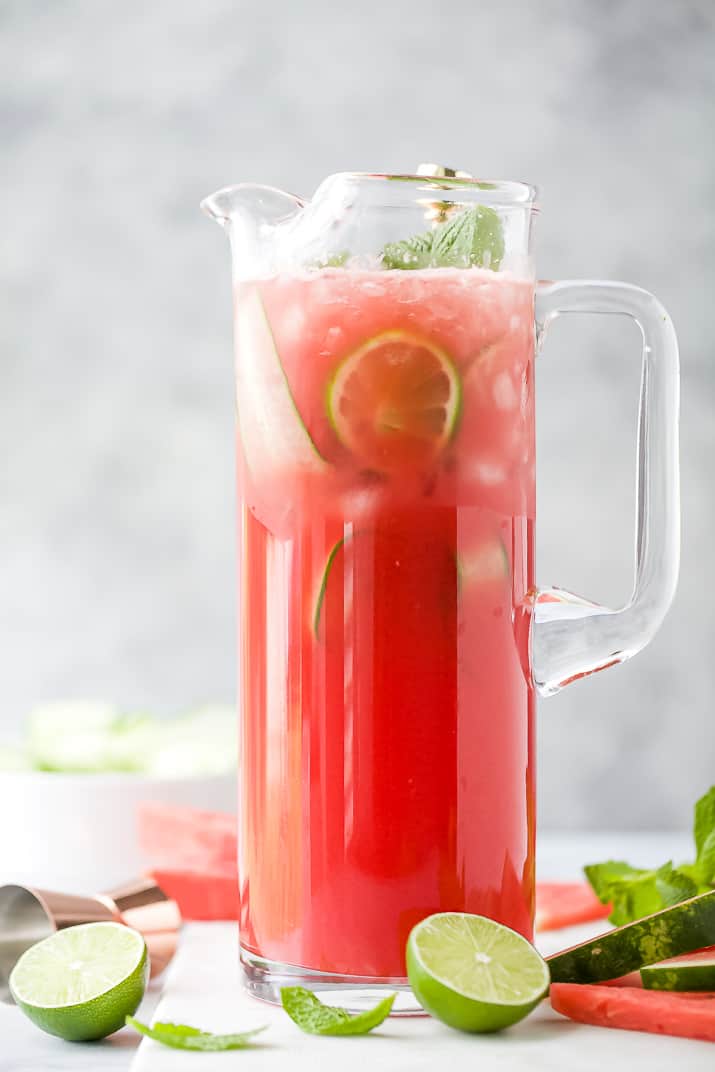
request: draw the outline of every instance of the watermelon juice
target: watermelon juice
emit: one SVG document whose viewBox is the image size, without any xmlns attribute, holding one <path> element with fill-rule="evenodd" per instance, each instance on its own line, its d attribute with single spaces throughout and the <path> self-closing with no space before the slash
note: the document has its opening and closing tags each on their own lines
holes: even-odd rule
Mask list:
<svg viewBox="0 0 715 1072">
<path fill-rule="evenodd" d="M 404 949 L 410 927 L 429 913 L 453 909 L 485 914 L 531 937 L 534 893 L 533 696 L 528 665 L 529 597 L 533 584 L 534 459 L 533 284 L 528 280 L 477 268 L 379 271 L 327 268 L 237 284 L 236 311 L 240 525 L 241 781 L 239 832 L 242 956 L 373 981 L 405 978 Z"/>
</svg>

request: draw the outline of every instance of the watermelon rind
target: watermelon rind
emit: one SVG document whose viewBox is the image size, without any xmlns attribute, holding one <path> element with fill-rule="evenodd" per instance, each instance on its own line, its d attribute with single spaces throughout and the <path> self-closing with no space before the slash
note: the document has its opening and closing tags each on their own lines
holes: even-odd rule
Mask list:
<svg viewBox="0 0 715 1072">
<path fill-rule="evenodd" d="M 552 982 L 595 983 L 619 977 L 642 967 L 715 944 L 715 890 L 702 894 L 567 949 L 548 958 L 548 963 Z"/>
</svg>

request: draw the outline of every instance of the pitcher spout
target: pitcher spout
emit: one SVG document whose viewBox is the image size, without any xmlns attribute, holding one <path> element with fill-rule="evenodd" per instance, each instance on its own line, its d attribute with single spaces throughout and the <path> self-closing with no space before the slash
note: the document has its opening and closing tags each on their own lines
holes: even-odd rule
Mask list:
<svg viewBox="0 0 715 1072">
<path fill-rule="evenodd" d="M 256 229 L 276 226 L 295 216 L 304 206 L 303 200 L 294 195 L 270 186 L 246 183 L 224 187 L 201 201 L 201 209 L 224 228 L 228 228 L 238 222 Z"/>
</svg>

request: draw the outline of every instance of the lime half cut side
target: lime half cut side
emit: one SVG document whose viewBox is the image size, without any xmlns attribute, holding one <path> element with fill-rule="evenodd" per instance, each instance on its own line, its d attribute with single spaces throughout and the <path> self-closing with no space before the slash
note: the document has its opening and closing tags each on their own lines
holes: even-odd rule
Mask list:
<svg viewBox="0 0 715 1072">
<path fill-rule="evenodd" d="M 455 365 L 445 351 L 431 341 L 400 329 L 392 329 L 371 338 L 341 362 L 328 388 L 327 405 L 329 419 L 339 439 L 362 464 L 379 472 L 418 469 L 433 462 L 455 433 L 461 407 L 461 382 Z"/>
<path fill-rule="evenodd" d="M 407 965 L 410 984 L 418 1000 L 428 1012 L 450 1026 L 468 1032 L 493 1032 L 514 1024 L 527 1015 L 546 995 L 549 985 L 549 970 L 543 958 L 524 937 L 507 927 L 488 918 L 462 913 L 438 913 L 427 918 L 411 930 L 407 945 Z"/>
<path fill-rule="evenodd" d="M 149 964 L 145 942 L 140 933 L 119 923 L 97 922 L 68 928 L 52 935 L 33 946 L 22 955 L 11 974 L 9 984 L 14 1001 L 36 1025 L 48 1033 L 70 1041 L 83 1041 L 103 1038 L 123 1027 L 127 1015 L 134 1014 L 142 999 L 148 976 Z"/>
</svg>

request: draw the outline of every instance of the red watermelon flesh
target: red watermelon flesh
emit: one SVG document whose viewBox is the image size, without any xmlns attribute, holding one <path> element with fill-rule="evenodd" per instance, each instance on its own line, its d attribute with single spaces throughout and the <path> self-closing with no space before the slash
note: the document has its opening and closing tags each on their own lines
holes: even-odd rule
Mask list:
<svg viewBox="0 0 715 1072">
<path fill-rule="evenodd" d="M 666 960 L 658 963 L 666 965 L 675 965 L 697 962 L 699 960 L 711 961 L 715 956 L 715 945 L 709 947 L 705 947 L 697 951 L 684 954 Z"/>
<path fill-rule="evenodd" d="M 172 870 L 208 871 L 235 875 L 237 867 L 237 819 L 235 815 L 145 801 L 138 809 L 138 831 L 141 850 L 152 865 Z"/>
<path fill-rule="evenodd" d="M 540 931 L 553 930 L 607 917 L 611 910 L 611 906 L 602 904 L 597 898 L 589 884 L 585 882 L 536 882 L 536 905 L 535 930 Z"/>
<path fill-rule="evenodd" d="M 151 873 L 153 878 L 165 893 L 177 902 L 183 919 L 189 921 L 237 920 L 239 916 L 239 891 L 237 874 L 173 870 L 154 869 Z"/>
<path fill-rule="evenodd" d="M 237 821 L 235 815 L 147 802 L 140 806 L 138 816 L 139 839 L 142 851 L 150 863 L 150 872 L 161 888 L 176 901 L 185 920 L 237 920 L 239 912 L 237 861 Z"/>
<path fill-rule="evenodd" d="M 711 1041 L 715 1041 L 715 993 L 684 993 L 647 990 L 630 987 L 561 983 L 551 985 L 550 996 L 552 1007 L 558 1012 L 578 1022 L 598 1026 L 638 1031 Z"/>
</svg>

